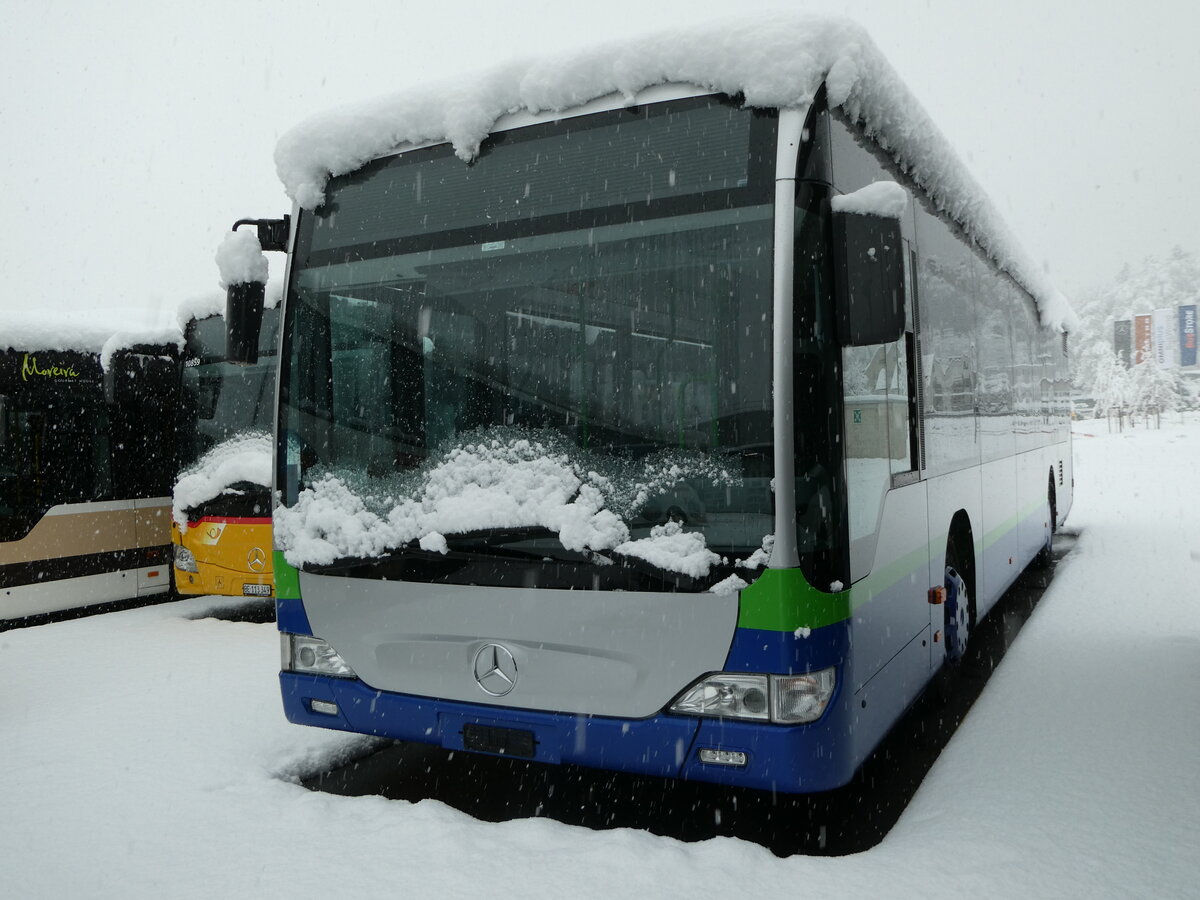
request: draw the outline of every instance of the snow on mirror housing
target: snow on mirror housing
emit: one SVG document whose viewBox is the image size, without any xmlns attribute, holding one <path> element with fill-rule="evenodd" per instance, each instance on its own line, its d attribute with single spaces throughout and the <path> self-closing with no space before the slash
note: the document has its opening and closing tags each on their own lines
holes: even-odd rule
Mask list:
<svg viewBox="0 0 1200 900">
<path fill-rule="evenodd" d="M 889 343 L 902 336 L 905 325 L 903 258 L 900 222 L 898 217 L 856 211 L 850 206 L 840 207 L 835 202 L 832 213 L 834 244 L 834 288 L 839 342 L 844 346 L 860 346 Z"/>
<path fill-rule="evenodd" d="M 779 724 L 801 724 L 815 721 L 823 714 L 833 694 L 836 683 L 836 672 L 833 667 L 801 675 L 762 675 L 738 673 L 716 673 L 700 679 L 683 692 L 669 708 L 670 712 L 700 716 L 712 716 L 747 720 L 768 721 Z"/>
<path fill-rule="evenodd" d="M 357 678 L 356 674 L 329 643 L 316 637 L 285 633 L 281 635 L 281 667 L 283 671 L 346 678 Z"/>
<path fill-rule="evenodd" d="M 226 359 L 236 365 L 249 366 L 257 363 L 259 334 L 262 325 L 266 286 L 266 261 L 260 254 L 265 251 L 286 251 L 290 228 L 290 215 L 280 219 L 244 219 L 234 223 L 232 234 L 237 235 L 239 226 L 246 224 L 256 226 L 258 251 L 262 269 L 251 278 L 244 272 L 238 273 L 238 277 L 231 277 L 223 271 L 223 281 L 228 285 L 225 317 L 226 327 Z M 218 264 L 223 266 L 245 263 L 245 259 L 238 259 L 236 249 L 231 256 L 222 257 L 222 251 L 218 251 Z"/>
</svg>

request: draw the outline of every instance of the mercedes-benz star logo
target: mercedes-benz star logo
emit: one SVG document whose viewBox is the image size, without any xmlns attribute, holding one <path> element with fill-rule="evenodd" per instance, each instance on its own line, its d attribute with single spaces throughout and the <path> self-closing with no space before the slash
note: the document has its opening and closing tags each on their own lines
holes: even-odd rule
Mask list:
<svg viewBox="0 0 1200 900">
<path fill-rule="evenodd" d="M 495 697 L 500 697 L 509 693 L 515 686 L 518 676 L 516 662 L 511 652 L 500 644 L 490 643 L 483 646 L 477 653 L 474 660 L 474 676 L 477 683 L 484 692 Z"/>
<path fill-rule="evenodd" d="M 265 553 L 260 547 L 254 547 L 247 553 L 247 564 L 251 571 L 258 573 L 262 572 L 265 568 L 267 558 Z"/>
</svg>

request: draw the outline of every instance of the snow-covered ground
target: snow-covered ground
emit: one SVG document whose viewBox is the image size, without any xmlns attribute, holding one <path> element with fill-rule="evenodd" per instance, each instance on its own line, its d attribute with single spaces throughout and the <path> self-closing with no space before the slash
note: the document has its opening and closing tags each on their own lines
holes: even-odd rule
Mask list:
<svg viewBox="0 0 1200 900">
<path fill-rule="evenodd" d="M 407 802 L 313 794 L 296 779 L 356 750 L 356 738 L 288 725 L 276 697 L 277 639 L 273 626 L 191 618 L 215 603 L 205 598 L 0 634 L 0 897 L 480 897 L 737 897 L 1196 897 L 1200 887 L 1200 416 L 1182 424 L 1175 414 L 1158 430 L 1109 435 L 1103 422 L 1076 423 L 1076 502 L 1069 525 L 1083 532 L 1037 609 L 894 829 L 877 848 L 850 857 L 777 859 L 760 846 L 726 838 L 691 844 L 632 830 L 595 832 L 540 818 L 485 824 L 436 801 Z"/>
</svg>

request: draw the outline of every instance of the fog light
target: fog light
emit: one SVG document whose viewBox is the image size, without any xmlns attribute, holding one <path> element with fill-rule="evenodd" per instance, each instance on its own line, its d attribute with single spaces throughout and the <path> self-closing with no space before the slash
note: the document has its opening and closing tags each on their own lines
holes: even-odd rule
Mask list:
<svg viewBox="0 0 1200 900">
<path fill-rule="evenodd" d="M 338 715 L 338 707 L 336 703 L 314 699 L 310 700 L 311 712 L 334 716 Z"/>
<path fill-rule="evenodd" d="M 747 762 L 747 753 L 739 751 L 731 751 L 707 748 L 699 749 L 699 758 L 702 763 L 733 766 L 745 766 Z"/>
</svg>

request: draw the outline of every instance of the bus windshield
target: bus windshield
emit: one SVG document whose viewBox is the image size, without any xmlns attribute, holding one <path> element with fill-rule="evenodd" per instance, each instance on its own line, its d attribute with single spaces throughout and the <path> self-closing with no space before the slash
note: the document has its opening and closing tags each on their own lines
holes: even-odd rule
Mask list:
<svg viewBox="0 0 1200 900">
<path fill-rule="evenodd" d="M 278 310 L 271 309 L 264 311 L 258 363 L 251 366 L 239 366 L 225 361 L 225 319 L 220 315 L 193 321 L 188 329 L 186 351 L 183 367 L 179 430 L 179 468 L 183 470 L 193 465 L 211 449 L 228 441 L 251 433 L 269 434 L 272 427 L 276 360 L 275 347 L 278 329 Z"/>
<path fill-rule="evenodd" d="M 702 589 L 734 573 L 739 561 L 762 565 L 772 530 L 772 285 L 774 117 L 710 97 L 605 113 L 496 135 L 468 167 L 443 146 L 398 154 L 330 184 L 324 207 L 301 218 L 289 292 L 279 476 L 285 506 L 276 528 L 292 555 L 316 565 L 374 556 L 406 546 L 436 552 L 526 554 L 533 560 L 647 566 L 672 574 L 678 589 Z M 359 524 L 329 526 L 328 508 L 337 507 Z"/>
</svg>

